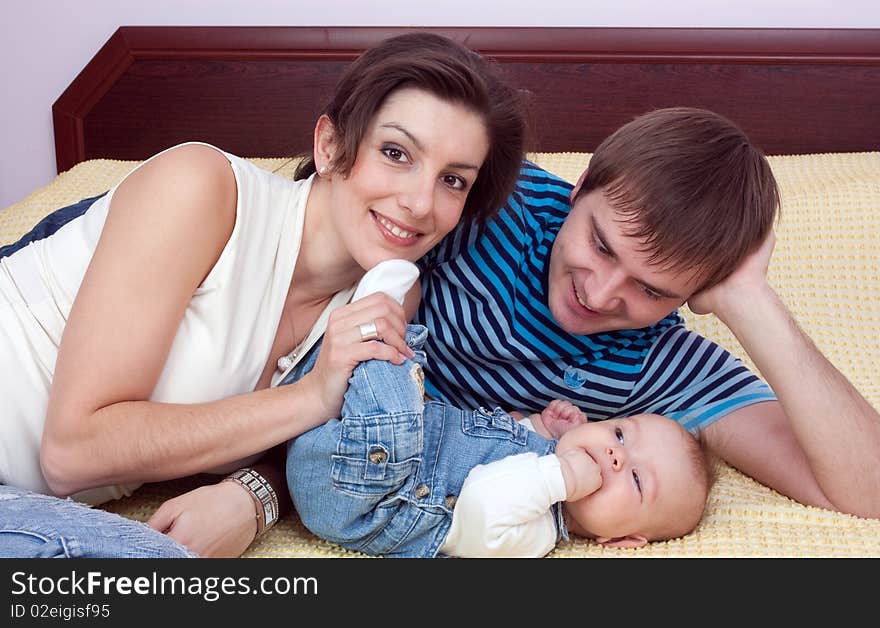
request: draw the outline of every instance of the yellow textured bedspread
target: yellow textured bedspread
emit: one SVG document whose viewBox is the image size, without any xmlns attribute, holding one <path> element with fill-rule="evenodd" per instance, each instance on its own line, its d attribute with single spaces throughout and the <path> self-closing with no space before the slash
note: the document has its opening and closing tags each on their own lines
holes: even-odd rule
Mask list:
<svg viewBox="0 0 880 628">
<path fill-rule="evenodd" d="M 880 407 L 880 152 L 781 156 L 769 158 L 782 191 L 782 212 L 777 228 L 778 243 L 770 269 L 770 279 L 801 325 L 827 357 L 849 378 L 875 408 Z M 550 557 L 880 557 L 880 520 L 861 519 L 795 503 L 723 464 L 704 519 L 695 532 L 681 539 L 649 545 L 639 550 L 610 550 L 580 539 L 559 546 Z M 40 218 L 51 210 L 107 190 L 138 163 L 94 159 L 75 167 L 20 202 L 0 212 L 0 245 L 12 242 L 30 229 Z M 245 557 L 361 557 L 311 535 L 293 514 L 283 520 L 248 550 Z M 163 500 L 196 485 L 194 478 L 145 486 L 132 496 L 106 505 L 106 509 L 144 521 Z M 695 316 L 685 309 L 683 313 L 692 329 L 718 342 L 754 368 L 731 333 L 713 316 Z M 573 182 L 590 158 L 586 153 L 531 154 L 536 163 Z M 253 159 L 260 166 L 290 177 L 293 169 L 293 159 Z"/>
</svg>

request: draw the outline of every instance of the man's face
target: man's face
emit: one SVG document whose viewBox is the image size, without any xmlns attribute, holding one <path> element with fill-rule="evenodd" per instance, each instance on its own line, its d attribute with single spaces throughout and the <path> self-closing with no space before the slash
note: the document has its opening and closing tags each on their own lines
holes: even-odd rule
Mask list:
<svg viewBox="0 0 880 628">
<path fill-rule="evenodd" d="M 566 332 L 582 335 L 625 329 L 637 329 L 652 325 L 683 304 L 700 287 L 691 275 L 652 266 L 648 263 L 649 254 L 640 251 L 643 247 L 641 242 L 624 234 L 632 226 L 621 222 L 620 217 L 610 205 L 601 190 L 593 190 L 575 202 L 553 245 L 550 263 L 548 304 L 553 317 Z"/>
</svg>

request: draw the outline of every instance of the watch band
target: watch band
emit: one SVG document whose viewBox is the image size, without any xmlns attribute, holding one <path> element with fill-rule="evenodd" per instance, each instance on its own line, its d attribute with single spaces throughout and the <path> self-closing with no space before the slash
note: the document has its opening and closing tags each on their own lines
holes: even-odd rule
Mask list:
<svg viewBox="0 0 880 628">
<path fill-rule="evenodd" d="M 244 468 L 236 471 L 228 476 L 224 481 L 233 481 L 241 485 L 248 491 L 255 503 L 256 509 L 257 529 L 256 538 L 272 527 L 278 521 L 279 508 L 277 495 L 269 482 L 258 472 L 250 468 Z"/>
</svg>

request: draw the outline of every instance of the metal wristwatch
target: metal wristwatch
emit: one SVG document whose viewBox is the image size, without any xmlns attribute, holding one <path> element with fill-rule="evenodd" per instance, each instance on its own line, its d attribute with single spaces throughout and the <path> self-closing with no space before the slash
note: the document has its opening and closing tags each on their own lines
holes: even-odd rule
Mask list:
<svg viewBox="0 0 880 628">
<path fill-rule="evenodd" d="M 226 478 L 241 485 L 249 491 L 257 506 L 257 537 L 273 526 L 278 521 L 279 509 L 277 495 L 269 482 L 258 472 L 250 468 L 244 468 L 236 471 Z"/>
</svg>

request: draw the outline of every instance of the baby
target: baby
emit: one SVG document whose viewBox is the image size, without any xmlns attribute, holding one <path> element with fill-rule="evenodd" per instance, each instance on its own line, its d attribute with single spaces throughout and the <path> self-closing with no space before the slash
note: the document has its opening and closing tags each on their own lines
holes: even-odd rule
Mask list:
<svg viewBox="0 0 880 628">
<path fill-rule="evenodd" d="M 692 531 L 701 519 L 714 475 L 701 443 L 677 422 L 657 414 L 639 414 L 627 418 L 588 423 L 585 413 L 568 401 L 554 400 L 545 410 L 518 421 L 546 438 L 558 440 L 555 451 L 566 488 L 566 501 L 562 504 L 569 530 L 606 546 L 619 547 L 639 547 L 650 541 L 674 538 Z M 476 494 L 483 470 L 475 468 L 464 483 Z"/>
<path fill-rule="evenodd" d="M 288 445 L 287 478 L 293 502 L 304 525 L 318 536 L 366 554 L 406 557 L 461 556 L 544 556 L 570 531 L 612 547 L 640 547 L 649 541 L 673 538 L 693 531 L 702 516 L 711 482 L 708 462 L 698 440 L 671 418 L 648 414 L 593 423 L 571 403 L 555 400 L 542 412 L 525 418 L 495 409 L 464 410 L 442 402 L 425 399 L 422 368 L 427 328 L 410 324 L 406 339 L 416 356 L 400 365 L 378 360 L 363 362 L 354 369 L 339 417 L 297 437 Z M 393 259 L 372 269 L 363 279 L 354 299 L 380 289 L 401 300 L 417 274 L 411 263 Z M 304 376 L 313 366 L 319 350 L 318 345 L 293 370 L 286 383 Z"/>
<path fill-rule="evenodd" d="M 298 437 L 288 445 L 287 477 L 293 503 L 304 525 L 320 537 L 366 554 L 403 557 L 460 556 L 464 557 L 543 556 L 571 532 L 611 547 L 640 547 L 649 541 L 673 538 L 691 532 L 702 518 L 711 481 L 707 460 L 697 440 L 674 420 L 650 414 L 593 422 L 568 402 L 554 401 L 545 410 L 520 422 L 503 410 L 462 410 L 441 402 L 424 400 L 421 365 L 426 329 L 412 325 L 406 336 L 417 357 L 398 365 L 376 359 L 359 364 L 351 377 L 341 416 Z M 300 376 L 312 367 L 318 348 L 305 359 Z"/>
</svg>

